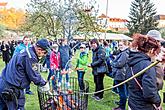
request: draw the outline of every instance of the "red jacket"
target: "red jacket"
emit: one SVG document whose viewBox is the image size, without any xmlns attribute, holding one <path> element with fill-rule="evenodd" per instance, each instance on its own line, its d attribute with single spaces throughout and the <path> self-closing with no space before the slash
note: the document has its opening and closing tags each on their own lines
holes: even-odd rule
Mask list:
<svg viewBox="0 0 165 110">
<path fill-rule="evenodd" d="M 58 69 L 59 71 L 60 63 L 60 53 L 58 52 L 59 53 L 55 53 L 53 50 L 50 55 L 50 68 L 53 69 L 57 70 Z"/>
</svg>

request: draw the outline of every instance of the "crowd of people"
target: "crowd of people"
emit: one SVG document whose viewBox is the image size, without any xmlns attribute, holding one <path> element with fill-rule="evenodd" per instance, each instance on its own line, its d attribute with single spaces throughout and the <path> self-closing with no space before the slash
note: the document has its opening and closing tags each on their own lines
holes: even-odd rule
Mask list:
<svg viewBox="0 0 165 110">
<path fill-rule="evenodd" d="M 162 62 L 152 67 L 146 71 L 141 75 L 128 82 L 113 89 L 112 91 L 119 95 L 119 102 L 115 103 L 119 106 L 111 110 L 126 110 L 126 103 L 128 98 L 128 105 L 130 110 L 162 110 L 161 104 L 161 100 L 159 92 L 163 87 L 164 72 L 165 48 L 163 47 L 164 43 L 164 39 L 162 39 L 160 32 L 156 30 L 150 30 L 147 35 L 137 34 L 132 35 L 133 41 L 123 41 L 115 42 L 117 41 L 108 42 L 105 40 L 99 40 L 95 38 L 88 43 L 78 42 L 74 44 L 68 44 L 67 38 L 61 39 L 60 44 L 56 42 L 51 43 L 44 39 L 38 40 L 35 44 L 31 44 L 28 37 L 26 35 L 23 39 L 23 42 L 17 44 L 13 42 L 10 46 L 3 42 L 1 45 L 1 50 L 4 61 L 6 65 L 2 72 L 2 74 L 0 77 L 0 94 L 0 110 L 7 110 L 5 109 L 13 110 L 13 108 L 23 110 L 25 102 L 25 93 L 30 94 L 34 94 L 30 90 L 30 81 L 34 82 L 34 84 L 39 86 L 42 90 L 46 91 L 50 90 L 49 85 L 50 81 L 52 86 L 52 90 L 56 92 L 60 91 L 62 84 L 68 89 L 70 88 L 69 74 L 71 71 L 71 65 L 72 57 L 76 51 L 76 49 L 80 49 L 79 54 L 76 58 L 76 65 L 73 65 L 77 72 L 79 87 L 80 92 L 83 92 L 85 88 L 84 81 L 84 76 L 88 69 L 91 67 L 95 86 L 95 94 L 91 96 L 95 101 L 100 101 L 104 99 L 104 92 L 98 92 L 104 89 L 104 77 L 109 77 L 113 78 L 113 85 L 116 85 L 133 76 L 148 66 L 155 61 L 159 61 Z M 42 60 L 43 66 L 47 65 L 46 66 L 49 71 L 48 76 L 46 80 L 43 79 L 37 70 L 37 65 L 40 60 Z M 92 62 L 89 62 L 89 54 L 89 49 L 92 50 Z"/>
</svg>

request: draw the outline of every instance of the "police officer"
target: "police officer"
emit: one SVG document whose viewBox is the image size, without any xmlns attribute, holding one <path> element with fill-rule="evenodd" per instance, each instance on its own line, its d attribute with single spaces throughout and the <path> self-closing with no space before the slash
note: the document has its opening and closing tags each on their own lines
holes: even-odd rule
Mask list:
<svg viewBox="0 0 165 110">
<path fill-rule="evenodd" d="M 46 55 L 50 46 L 48 41 L 46 39 L 42 39 L 38 41 L 37 41 L 35 45 L 31 47 L 25 49 L 18 54 L 14 55 L 7 66 L 6 66 L 2 72 L 2 74 L 0 77 L 0 110 L 24 110 L 25 101 L 24 90 L 30 83 L 31 81 L 35 83 L 34 84 L 39 86 L 42 88 L 47 88 L 48 91 L 49 89 L 48 83 L 46 83 L 46 82 L 36 70 L 38 68 L 35 68 L 40 58 Z"/>
</svg>

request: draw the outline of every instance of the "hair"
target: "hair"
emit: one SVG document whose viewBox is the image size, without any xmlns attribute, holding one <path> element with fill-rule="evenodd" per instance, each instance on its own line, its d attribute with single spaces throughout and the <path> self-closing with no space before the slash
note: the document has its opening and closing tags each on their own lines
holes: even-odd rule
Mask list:
<svg viewBox="0 0 165 110">
<path fill-rule="evenodd" d="M 103 41 L 104 46 L 109 46 L 108 42 L 107 41 Z"/>
<path fill-rule="evenodd" d="M 61 41 L 62 42 L 66 41 L 68 39 L 66 38 L 62 38 Z"/>
<path fill-rule="evenodd" d="M 129 41 L 128 40 L 124 40 L 122 41 L 125 46 L 128 46 L 129 45 Z"/>
<path fill-rule="evenodd" d="M 26 39 L 24 38 L 28 38 L 28 36 L 24 36 L 23 39 L 24 40 Z"/>
<path fill-rule="evenodd" d="M 97 39 L 95 38 L 90 41 L 91 44 L 96 43 L 98 47 L 99 45 L 99 43 Z"/>
<path fill-rule="evenodd" d="M 154 49 L 154 52 L 155 50 L 158 54 L 160 51 L 160 45 L 158 41 L 151 37 L 146 35 L 138 34 L 134 34 L 133 37 L 132 46 L 133 48 L 137 48 L 137 50 L 138 50 L 145 53 L 149 52 L 149 50 Z"/>
</svg>

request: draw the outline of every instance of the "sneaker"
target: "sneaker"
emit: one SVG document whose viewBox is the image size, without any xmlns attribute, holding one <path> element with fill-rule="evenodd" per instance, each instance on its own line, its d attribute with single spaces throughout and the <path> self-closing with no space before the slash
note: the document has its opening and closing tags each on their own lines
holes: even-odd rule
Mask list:
<svg viewBox="0 0 165 110">
<path fill-rule="evenodd" d="M 34 95 L 34 93 L 30 91 L 26 91 L 26 94 L 33 95 Z"/>
<path fill-rule="evenodd" d="M 97 96 L 95 96 L 95 100 L 98 101 L 100 101 L 104 99 Z"/>
<path fill-rule="evenodd" d="M 94 95 L 92 95 L 91 98 L 95 99 L 96 96 Z"/>
</svg>

